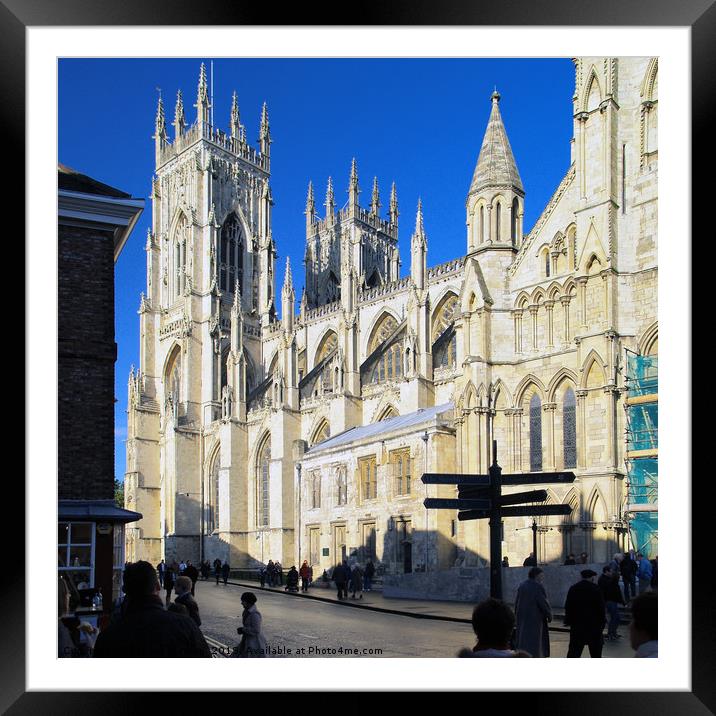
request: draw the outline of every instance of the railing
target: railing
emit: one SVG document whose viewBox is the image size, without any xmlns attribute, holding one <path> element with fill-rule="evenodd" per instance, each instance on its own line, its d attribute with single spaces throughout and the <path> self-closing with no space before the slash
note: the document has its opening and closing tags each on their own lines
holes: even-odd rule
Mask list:
<svg viewBox="0 0 716 716">
<path fill-rule="evenodd" d="M 428 280 L 435 279 L 445 276 L 445 275 L 459 271 L 464 265 L 464 258 L 461 257 L 430 268 L 428 268 Z"/>
<path fill-rule="evenodd" d="M 304 315 L 304 322 L 306 322 L 328 315 L 332 314 L 340 310 L 341 306 L 341 301 L 339 300 L 334 302 L 322 305 L 306 311 Z"/>
<path fill-rule="evenodd" d="M 375 287 L 363 290 L 359 294 L 358 303 L 367 303 L 380 297 L 395 293 L 405 289 L 410 285 L 411 278 L 410 276 Z"/>
</svg>

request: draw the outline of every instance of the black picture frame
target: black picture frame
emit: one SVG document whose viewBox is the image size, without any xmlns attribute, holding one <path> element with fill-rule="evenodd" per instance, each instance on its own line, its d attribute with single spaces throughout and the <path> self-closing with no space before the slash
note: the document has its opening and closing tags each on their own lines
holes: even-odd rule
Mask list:
<svg viewBox="0 0 716 716">
<path fill-rule="evenodd" d="M 605 0 L 577 4 L 572 0 L 559 0 L 547 3 L 524 0 L 479 5 L 458 0 L 411 1 L 357 5 L 352 18 L 362 25 L 639 26 L 682 26 L 691 28 L 692 141 L 700 161 L 692 163 L 692 210 L 712 204 L 709 181 L 697 181 L 697 166 L 713 166 L 712 129 L 716 99 L 716 0 Z M 5 140 L 6 177 L 11 179 L 5 190 L 7 206 L 24 206 L 25 178 L 25 29 L 32 26 L 181 25 L 341 25 L 345 17 L 342 4 L 312 4 L 310 16 L 302 4 L 280 8 L 280 23 L 267 23 L 263 4 L 228 3 L 217 0 L 166 3 L 125 0 L 121 3 L 77 0 L 1 0 L 0 5 L 0 68 L 0 110 Z M 710 551 L 707 547 L 692 554 L 692 687 L 690 692 L 629 692 L 629 669 L 626 663 L 622 683 L 603 683 L 605 691 L 499 694 L 500 708 L 518 708 L 522 704 L 533 713 L 569 714 L 578 712 L 583 716 L 600 713 L 657 714 L 716 714 L 716 621 L 710 584 Z M 26 577 L 33 573 L 21 547 L 6 548 L 6 565 L 3 592 L 3 634 L 0 643 L 0 710 L 10 714 L 37 713 L 74 713 L 100 708 L 104 714 L 126 712 L 144 698 L 140 693 L 26 692 L 25 623 L 29 616 L 25 613 Z M 698 547 L 708 546 L 708 500 L 699 499 L 692 501 L 692 543 Z M 6 474 L 6 502 L 16 514 L 24 515 L 25 499 L 22 483 Z M 691 477 L 690 453 L 687 449 L 683 473 L 677 478 L 686 481 Z M 186 708 L 188 694 L 171 698 L 173 708 Z M 670 576 L 683 582 L 689 573 L 685 559 L 682 574 Z M 48 586 L 48 608 L 54 608 L 54 589 Z M 482 693 L 478 697 L 481 704 L 491 695 Z M 686 247 L 691 237 L 679 237 Z M 708 238 L 714 230 L 706 230 L 702 238 Z"/>
</svg>

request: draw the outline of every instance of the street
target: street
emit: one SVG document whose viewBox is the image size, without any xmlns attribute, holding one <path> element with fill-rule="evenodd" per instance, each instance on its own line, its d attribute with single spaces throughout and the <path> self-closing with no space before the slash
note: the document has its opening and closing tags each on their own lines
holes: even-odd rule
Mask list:
<svg viewBox="0 0 716 716">
<path fill-rule="evenodd" d="M 398 657 L 454 657 L 461 648 L 474 646 L 475 637 L 470 624 L 382 613 L 366 609 L 350 608 L 338 603 L 328 603 L 267 590 L 253 589 L 229 584 L 216 586 L 213 580 L 197 582 L 196 593 L 202 621 L 202 631 L 213 649 L 221 650 L 219 646 L 233 647 L 240 639 L 235 630 L 242 624 L 240 596 L 243 591 L 254 591 L 258 598 L 257 607 L 263 618 L 263 630 L 268 642 L 271 657 L 299 658 L 304 657 Z M 614 643 L 605 642 L 603 654 L 605 658 L 631 657 L 633 653 L 628 644 L 628 628 L 623 624 L 620 631 L 625 637 Z M 566 657 L 568 643 L 568 633 L 550 631 L 552 657 Z M 471 606 L 466 604 L 464 608 L 465 616 L 470 617 Z M 324 596 L 326 591 L 316 588 L 315 593 Z M 582 658 L 589 658 L 586 648 Z"/>
</svg>

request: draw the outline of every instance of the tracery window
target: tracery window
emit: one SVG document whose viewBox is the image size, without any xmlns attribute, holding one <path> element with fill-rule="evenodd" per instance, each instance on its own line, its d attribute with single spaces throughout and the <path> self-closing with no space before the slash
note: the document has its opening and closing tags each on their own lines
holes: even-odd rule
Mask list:
<svg viewBox="0 0 716 716">
<path fill-rule="evenodd" d="M 359 459 L 359 466 L 362 498 L 363 500 L 374 499 L 377 497 L 377 471 L 376 456 Z"/>
<path fill-rule="evenodd" d="M 208 503 L 206 507 L 206 519 L 205 530 L 206 534 L 210 534 L 214 531 L 219 529 L 219 457 L 218 452 L 212 464 L 209 475 Z"/>
<path fill-rule="evenodd" d="M 538 395 L 534 394 L 530 402 L 529 416 L 530 426 L 529 432 L 530 444 L 530 471 L 542 471 L 542 427 L 541 414 L 542 412 L 541 401 Z"/>
<path fill-rule="evenodd" d="M 411 460 L 409 450 L 403 450 L 392 453 L 391 457 L 395 494 L 398 495 L 409 495 L 411 492 Z"/>
<path fill-rule="evenodd" d="M 374 365 L 371 383 L 381 383 L 402 377 L 402 354 L 401 345 L 398 341 L 385 350 Z M 376 327 L 368 348 L 369 355 L 384 344 L 395 332 L 398 325 L 396 319 L 387 313 Z"/>
<path fill-rule="evenodd" d="M 576 403 L 575 394 L 570 387 L 565 394 L 563 404 L 563 431 L 564 465 L 565 468 L 573 468 L 577 466 L 576 425 Z"/>
<path fill-rule="evenodd" d="M 500 243 L 501 237 L 501 203 L 497 201 L 496 208 L 495 231 L 495 241 Z"/>
<path fill-rule="evenodd" d="M 317 471 L 312 474 L 311 485 L 311 502 L 312 508 L 320 508 L 321 504 L 321 475 L 320 471 Z"/>
<path fill-rule="evenodd" d="M 243 290 L 243 238 L 238 218 L 234 212 L 227 218 L 221 230 L 219 246 L 219 287 L 222 292 L 233 294 L 237 279 L 241 290 Z"/>
<path fill-rule="evenodd" d="M 347 504 L 347 476 L 345 466 L 341 466 L 336 469 L 337 493 L 337 505 L 342 506 Z"/>
<path fill-rule="evenodd" d="M 178 223 L 175 233 L 173 244 L 173 269 L 172 274 L 173 278 L 172 283 L 172 299 L 176 300 L 182 296 L 185 290 L 186 282 L 187 249 L 190 232 L 190 228 L 186 216 L 182 215 Z"/>
<path fill-rule="evenodd" d="M 319 427 L 315 432 L 312 440 L 310 445 L 315 445 L 327 439 L 330 435 L 330 430 L 328 422 L 323 421 Z"/>
<path fill-rule="evenodd" d="M 511 239 L 513 246 L 517 244 L 517 231 L 518 223 L 517 221 L 519 208 L 519 204 L 517 198 L 514 198 L 512 203 L 511 220 Z"/>
<path fill-rule="evenodd" d="M 257 477 L 257 527 L 269 527 L 269 488 L 270 454 L 270 439 L 266 438 L 258 454 L 256 471 Z"/>
<path fill-rule="evenodd" d="M 456 364 L 456 336 L 453 325 L 458 309 L 458 296 L 451 293 L 442 300 L 433 317 L 432 341 L 434 346 L 433 353 L 433 364 L 435 368 L 444 367 L 454 368 Z"/>
<path fill-rule="evenodd" d="M 172 400 L 175 405 L 181 400 L 181 353 L 178 347 L 176 347 L 173 355 L 167 369 L 166 378 L 166 396 Z"/>
</svg>

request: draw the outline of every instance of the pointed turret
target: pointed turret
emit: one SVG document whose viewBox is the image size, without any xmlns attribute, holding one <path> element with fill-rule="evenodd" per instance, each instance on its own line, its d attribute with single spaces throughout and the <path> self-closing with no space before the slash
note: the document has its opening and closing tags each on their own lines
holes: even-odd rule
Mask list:
<svg viewBox="0 0 716 716">
<path fill-rule="evenodd" d="M 262 109 L 259 140 L 261 154 L 268 157 L 270 154 L 270 146 L 271 142 L 270 133 L 269 117 L 266 102 L 264 102 Z"/>
<path fill-rule="evenodd" d="M 315 200 L 312 182 L 310 180 L 309 182 L 305 214 L 306 216 L 306 223 L 307 233 L 308 233 L 315 220 Z"/>
<path fill-rule="evenodd" d="M 197 94 L 197 101 L 195 105 L 197 112 L 197 123 L 209 123 L 210 116 L 209 113 L 210 106 L 205 65 L 202 62 L 200 69 L 200 73 Z"/>
<path fill-rule="evenodd" d="M 155 156 L 157 166 L 160 162 L 161 151 L 167 146 L 168 140 L 166 129 L 166 122 L 163 102 L 160 90 L 158 101 L 156 118 L 155 119 L 155 133 L 153 137 L 155 141 Z"/>
<path fill-rule="evenodd" d="M 230 119 L 230 134 L 233 139 L 241 141 L 241 133 L 240 116 L 237 95 L 236 91 L 234 91 L 232 97 L 232 103 Z"/>
<path fill-rule="evenodd" d="M 358 206 L 358 196 L 360 192 L 358 184 L 357 164 L 355 158 L 353 158 L 352 162 L 348 193 L 349 193 L 349 205 L 356 207 Z"/>
<path fill-rule="evenodd" d="M 468 252 L 493 244 L 510 245 L 516 249 L 521 242 L 524 190 L 499 109 L 500 95 L 496 89 L 491 96 L 491 111 L 476 165 L 467 200 Z"/>
<path fill-rule="evenodd" d="M 295 295 L 290 264 L 290 259 L 287 255 L 286 264 L 286 268 L 284 282 L 282 290 L 282 321 L 284 329 L 287 333 L 291 333 L 293 329 L 294 311 Z"/>
<path fill-rule="evenodd" d="M 186 121 L 184 109 L 182 91 L 178 89 L 177 94 L 177 98 L 175 108 L 175 116 L 173 124 L 175 131 L 175 141 L 179 139 L 184 133 L 186 126 Z"/>
<path fill-rule="evenodd" d="M 234 299 L 231 311 L 231 350 L 236 357 L 243 352 L 243 320 L 241 302 L 240 281 L 237 279 L 235 284 Z"/>
<path fill-rule="evenodd" d="M 378 182 L 377 177 L 374 177 L 371 204 L 371 214 L 375 216 L 379 216 L 379 211 L 381 206 L 380 201 Z"/>
<path fill-rule="evenodd" d="M 395 182 L 392 183 L 391 192 L 389 210 L 389 220 L 391 224 L 397 226 L 399 213 L 398 210 L 398 202 L 397 195 L 396 186 Z"/>
<path fill-rule="evenodd" d="M 329 176 L 327 186 L 325 206 L 326 208 L 326 218 L 332 220 L 334 216 L 335 210 L 335 204 L 334 191 L 332 181 L 332 177 Z"/>
<path fill-rule="evenodd" d="M 427 241 L 424 228 L 422 205 L 421 199 L 419 197 L 416 218 L 415 230 L 411 238 L 411 276 L 415 285 L 419 290 L 423 290 L 425 286 L 427 271 Z"/>
</svg>

